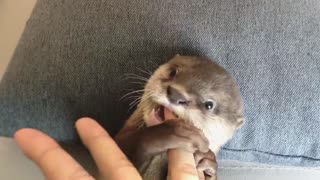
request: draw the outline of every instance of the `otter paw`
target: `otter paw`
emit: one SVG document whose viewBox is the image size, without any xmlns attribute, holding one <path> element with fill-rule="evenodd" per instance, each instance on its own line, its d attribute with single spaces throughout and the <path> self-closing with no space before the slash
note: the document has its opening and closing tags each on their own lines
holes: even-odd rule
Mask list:
<svg viewBox="0 0 320 180">
<path fill-rule="evenodd" d="M 197 151 L 195 154 L 194 152 L 195 162 L 197 166 L 197 169 L 200 179 L 211 180 L 217 180 L 217 165 L 216 158 L 213 152 L 211 151 L 204 153 Z"/>
<path fill-rule="evenodd" d="M 202 132 L 202 131 L 195 127 L 191 124 L 182 120 L 170 120 L 164 123 L 172 129 L 171 133 L 168 133 L 169 136 L 167 140 L 169 141 L 171 140 L 177 146 L 193 153 L 197 151 L 202 152 L 208 152 L 209 150 L 209 143 L 207 139 Z"/>
</svg>

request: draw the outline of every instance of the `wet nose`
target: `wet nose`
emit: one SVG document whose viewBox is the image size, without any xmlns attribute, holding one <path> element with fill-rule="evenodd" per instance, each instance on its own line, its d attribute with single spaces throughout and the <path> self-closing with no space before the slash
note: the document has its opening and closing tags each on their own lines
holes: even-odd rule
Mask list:
<svg viewBox="0 0 320 180">
<path fill-rule="evenodd" d="M 181 105 L 188 105 L 189 101 L 176 89 L 170 86 L 168 86 L 167 91 L 167 95 L 170 102 L 174 104 Z"/>
</svg>

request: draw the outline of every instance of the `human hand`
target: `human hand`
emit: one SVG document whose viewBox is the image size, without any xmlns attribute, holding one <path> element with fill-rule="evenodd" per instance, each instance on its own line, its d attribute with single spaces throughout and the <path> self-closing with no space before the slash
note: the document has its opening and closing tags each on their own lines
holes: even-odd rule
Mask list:
<svg viewBox="0 0 320 180">
<path fill-rule="evenodd" d="M 28 157 L 38 165 L 46 178 L 52 180 L 62 180 L 66 179 L 75 180 L 93 180 L 94 178 L 77 162 L 51 138 L 45 134 L 35 129 L 21 129 L 15 133 L 15 139 L 18 145 L 26 155 Z M 82 118 L 76 122 L 76 128 L 84 145 L 88 148 L 99 169 L 101 179 L 114 180 L 123 179 L 138 180 L 142 179 L 138 172 L 109 135 L 98 123 L 91 119 L 87 118 Z"/>
</svg>

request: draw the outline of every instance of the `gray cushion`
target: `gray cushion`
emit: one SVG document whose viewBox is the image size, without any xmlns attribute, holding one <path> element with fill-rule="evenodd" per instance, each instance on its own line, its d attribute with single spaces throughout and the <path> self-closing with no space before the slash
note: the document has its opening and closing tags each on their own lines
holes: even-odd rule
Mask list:
<svg viewBox="0 0 320 180">
<path fill-rule="evenodd" d="M 132 111 L 128 111 L 129 105 L 128 101 L 119 101 L 120 97 L 132 89 L 142 88 L 137 85 L 128 83 L 123 74 L 129 72 L 143 75 L 136 67 L 153 71 L 156 64 L 160 64 L 177 53 L 183 54 L 204 55 L 214 59 L 232 73 L 239 82 L 245 103 L 247 123 L 222 150 L 219 155 L 219 159 L 232 159 L 244 161 L 305 166 L 320 166 L 320 26 L 320 5 L 318 0 L 285 0 L 281 1 L 271 0 L 252 1 L 240 0 L 176 0 L 172 1 L 150 0 L 98 0 L 94 1 L 78 0 L 39 0 L 29 21 L 0 87 L 0 135 L 11 136 L 16 129 L 23 127 L 39 128 L 62 142 L 77 141 L 73 123 L 78 117 L 89 116 L 96 119 L 114 135 Z"/>
</svg>

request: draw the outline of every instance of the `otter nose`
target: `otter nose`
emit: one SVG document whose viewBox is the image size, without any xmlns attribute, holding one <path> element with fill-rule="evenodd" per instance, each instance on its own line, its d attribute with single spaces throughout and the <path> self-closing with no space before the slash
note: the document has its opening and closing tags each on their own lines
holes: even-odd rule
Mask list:
<svg viewBox="0 0 320 180">
<path fill-rule="evenodd" d="M 168 86 L 167 91 L 167 95 L 170 102 L 174 104 L 183 105 L 188 105 L 189 101 L 176 89 L 170 86 Z"/>
</svg>

